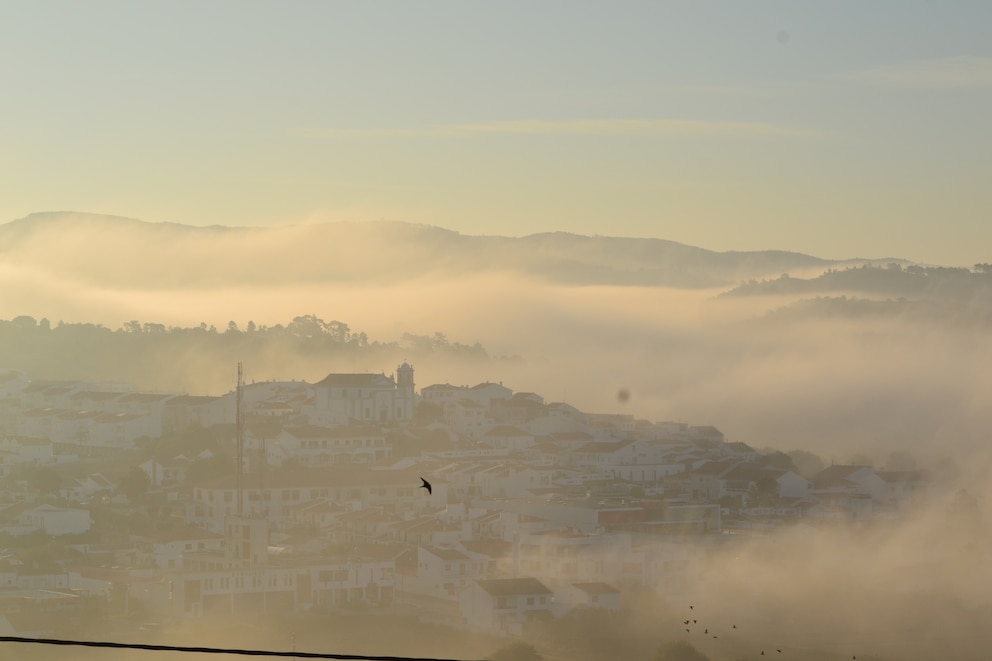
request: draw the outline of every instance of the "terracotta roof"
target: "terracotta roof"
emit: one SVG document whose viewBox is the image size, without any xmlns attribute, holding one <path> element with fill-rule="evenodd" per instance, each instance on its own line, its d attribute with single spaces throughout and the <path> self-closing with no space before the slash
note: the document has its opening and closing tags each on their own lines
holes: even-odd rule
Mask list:
<svg viewBox="0 0 992 661">
<path fill-rule="evenodd" d="M 122 396 L 122 393 L 109 391 L 80 391 L 70 395 L 70 399 L 77 400 L 107 400 L 117 398 Z"/>
<path fill-rule="evenodd" d="M 877 475 L 882 478 L 885 482 L 890 483 L 925 482 L 929 481 L 929 476 L 927 472 L 922 470 L 907 470 L 905 471 L 878 471 Z"/>
<path fill-rule="evenodd" d="M 219 396 L 193 395 L 180 395 L 172 397 L 167 403 L 170 405 L 198 405 L 211 403 L 221 399 Z"/>
<path fill-rule="evenodd" d="M 572 585 L 576 588 L 591 595 L 610 594 L 617 594 L 621 593 L 618 589 L 604 582 L 585 582 L 581 583 L 573 583 Z"/>
<path fill-rule="evenodd" d="M 705 475 L 722 476 L 733 468 L 741 463 L 740 460 L 734 459 L 717 461 L 708 461 L 697 468 L 693 473 L 699 475 Z"/>
<path fill-rule="evenodd" d="M 512 425 L 497 425 L 490 430 L 484 435 L 489 436 L 532 436 L 532 434 L 517 427 Z"/>
<path fill-rule="evenodd" d="M 174 396 L 170 394 L 146 393 L 131 393 L 122 396 L 120 401 L 123 402 L 150 403 L 154 403 L 169 399 Z"/>
<path fill-rule="evenodd" d="M 297 438 L 352 438 L 381 437 L 385 434 L 382 429 L 378 427 L 359 425 L 344 425 L 332 427 L 324 427 L 312 425 L 303 425 L 299 426 L 287 427 L 283 431 Z"/>
<path fill-rule="evenodd" d="M 727 480 L 757 481 L 762 478 L 769 477 L 776 480 L 780 477 L 788 472 L 788 470 L 768 468 L 756 463 L 744 463 L 733 467 L 730 471 L 721 476 Z"/>
<path fill-rule="evenodd" d="M 316 387 L 350 387 L 357 388 L 362 387 L 385 386 L 394 386 L 395 384 L 391 378 L 387 377 L 383 374 L 365 373 L 355 373 L 333 374 L 333 373 L 313 385 Z"/>
<path fill-rule="evenodd" d="M 594 441 L 581 446 L 574 450 L 575 453 L 612 453 L 632 445 L 635 441 L 628 440 L 617 442 L 598 442 Z"/>
<path fill-rule="evenodd" d="M 816 488 L 823 488 L 827 486 L 836 486 L 846 482 L 848 486 L 855 483 L 850 478 L 854 474 L 863 469 L 873 470 L 870 467 L 853 465 L 834 465 L 826 468 L 813 476 L 812 481 Z"/>
<path fill-rule="evenodd" d="M 456 560 L 470 560 L 470 558 L 460 551 L 454 549 L 431 547 L 423 546 L 424 550 L 442 560 Z"/>
<path fill-rule="evenodd" d="M 550 438 L 555 441 L 579 441 L 583 440 L 590 441 L 594 438 L 591 434 L 581 431 L 575 431 L 571 432 L 564 432 L 554 433 L 550 435 Z"/>
<path fill-rule="evenodd" d="M 144 539 L 157 543 L 169 543 L 178 541 L 197 540 L 212 540 L 223 539 L 224 535 L 212 532 L 193 526 L 185 526 L 180 528 L 160 530 L 141 536 Z"/>
<path fill-rule="evenodd" d="M 430 471 L 422 466 L 414 466 L 409 468 L 392 470 L 356 469 L 352 467 L 334 467 L 303 469 L 295 469 L 266 472 L 262 489 L 322 488 L 335 487 L 383 486 L 388 485 L 420 487 L 420 472 L 426 475 Z M 232 490 L 236 488 L 236 476 L 230 475 L 212 479 L 193 486 L 202 489 L 223 489 Z M 253 477 L 249 476 L 244 487 L 250 491 L 259 489 Z"/>
<path fill-rule="evenodd" d="M 739 452 L 743 452 L 756 453 L 756 451 L 744 442 L 737 441 L 735 442 L 726 442 L 725 445 L 726 448 Z"/>
<path fill-rule="evenodd" d="M 507 578 L 505 579 L 493 579 L 476 581 L 477 584 L 486 592 L 492 596 L 504 596 L 527 595 L 543 594 L 548 595 L 552 594 L 551 590 L 536 578 Z"/>
<path fill-rule="evenodd" d="M 512 551 L 512 542 L 501 540 L 473 540 L 461 542 L 462 547 L 468 552 L 495 558 L 508 557 Z"/>
</svg>

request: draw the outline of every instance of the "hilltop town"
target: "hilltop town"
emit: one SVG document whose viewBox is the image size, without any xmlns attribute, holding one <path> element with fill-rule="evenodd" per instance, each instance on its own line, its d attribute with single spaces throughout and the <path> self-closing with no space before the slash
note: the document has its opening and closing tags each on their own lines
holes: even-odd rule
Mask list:
<svg viewBox="0 0 992 661">
<path fill-rule="evenodd" d="M 53 636 L 96 617 L 160 622 L 275 612 L 318 613 L 346 609 L 411 608 L 424 620 L 497 635 L 524 634 L 530 624 L 588 607 L 619 611 L 628 592 L 648 588 L 677 594 L 692 582 L 705 551 L 790 525 L 898 518 L 927 495 L 931 479 L 915 466 L 823 465 L 812 453 L 784 454 L 728 440 L 713 426 L 642 420 L 632 415 L 591 413 L 498 383 L 416 385 L 414 367 L 404 362 L 392 373 L 333 373 L 318 382 L 252 382 L 219 397 L 139 392 L 124 384 L 36 381 L 17 371 L 0 372 L 0 627 L 17 636 Z"/>
</svg>

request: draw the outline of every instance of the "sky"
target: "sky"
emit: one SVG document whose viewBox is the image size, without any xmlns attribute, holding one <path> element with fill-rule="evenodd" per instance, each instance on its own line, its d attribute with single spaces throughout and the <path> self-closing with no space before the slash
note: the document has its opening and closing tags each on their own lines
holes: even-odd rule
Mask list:
<svg viewBox="0 0 992 661">
<path fill-rule="evenodd" d="M 984 2 L 484 2 L 57 2 L 6 2 L 0 29 L 0 223 L 40 211 L 76 210 L 198 225 L 273 225 L 382 218 L 437 225 L 468 234 L 524 235 L 544 231 L 663 238 L 716 250 L 787 249 L 829 258 L 905 258 L 927 263 L 965 266 L 990 260 L 992 181 L 992 4 Z"/>
</svg>

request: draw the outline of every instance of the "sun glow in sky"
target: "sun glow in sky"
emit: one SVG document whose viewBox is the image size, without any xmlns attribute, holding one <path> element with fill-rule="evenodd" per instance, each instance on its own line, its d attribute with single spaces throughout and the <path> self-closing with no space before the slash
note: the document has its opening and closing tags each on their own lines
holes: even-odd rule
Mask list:
<svg viewBox="0 0 992 661">
<path fill-rule="evenodd" d="M 717 250 L 785 249 L 838 258 L 894 256 L 953 266 L 990 260 L 992 182 L 992 4 L 928 2 L 665 2 L 238 2 L 18 2 L 7 4 L 0 25 L 0 223 L 45 210 L 78 210 L 192 224 L 258 225 L 382 218 L 428 223 L 470 234 L 522 235 L 544 230 L 665 238 Z"/>
</svg>

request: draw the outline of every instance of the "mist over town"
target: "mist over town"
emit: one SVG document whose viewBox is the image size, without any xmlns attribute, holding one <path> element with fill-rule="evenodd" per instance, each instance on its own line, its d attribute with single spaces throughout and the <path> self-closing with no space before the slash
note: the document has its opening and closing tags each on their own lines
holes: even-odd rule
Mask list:
<svg viewBox="0 0 992 661">
<path fill-rule="evenodd" d="M 149 2 L 36 0 L 4 3 L 0 36 L 0 659 L 121 661 L 241 655 L 403 661 L 915 661 L 992 659 L 992 222 L 992 41 L 992 3 L 876 2 L 782 3 L 712 2 L 235 0 Z"/>
<path fill-rule="evenodd" d="M 990 269 L 921 266 L 896 258 L 841 262 L 788 253 L 721 254 L 664 242 L 643 251 L 636 271 L 592 268 L 629 240 L 571 235 L 486 240 L 415 225 L 312 227 L 292 231 L 284 255 L 298 255 L 313 235 L 338 236 L 327 262 L 360 249 L 346 240 L 359 230 L 371 256 L 381 232 L 383 248 L 408 255 L 399 271 L 291 270 L 294 262 L 271 255 L 267 267 L 284 273 L 269 286 L 241 285 L 241 295 L 222 295 L 260 260 L 249 251 L 285 230 L 209 229 L 218 249 L 205 255 L 197 229 L 81 214 L 47 214 L 0 226 L 9 288 L 0 325 L 2 373 L 3 626 L 11 635 L 192 643 L 370 654 L 438 655 L 448 658 L 601 658 L 621 651 L 626 658 L 759 658 L 762 651 L 797 658 L 983 658 L 986 647 L 988 527 L 987 375 Z M 117 239 L 61 258 L 53 239 L 96 227 Z M 444 265 L 425 253 L 439 231 L 481 256 Z M 73 299 L 106 301 L 103 313 L 86 320 L 55 282 L 73 282 Z M 111 249 L 132 255 L 134 267 L 108 266 Z M 517 266 L 494 273 L 482 256 L 498 250 L 497 263 Z M 189 282 L 166 262 L 201 270 Z M 317 635 L 327 627 L 343 627 L 332 645 Z M 222 269 L 227 250 L 242 258 Z M 277 315 L 309 306 L 320 313 Z"/>
</svg>

